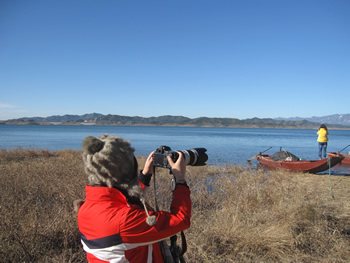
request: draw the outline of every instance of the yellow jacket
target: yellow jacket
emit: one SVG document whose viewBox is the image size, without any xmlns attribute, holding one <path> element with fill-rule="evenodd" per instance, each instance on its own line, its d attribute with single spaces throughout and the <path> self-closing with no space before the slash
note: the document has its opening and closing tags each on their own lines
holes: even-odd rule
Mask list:
<svg viewBox="0 0 350 263">
<path fill-rule="evenodd" d="M 327 138 L 328 132 L 326 129 L 322 128 L 320 128 L 317 133 L 318 134 L 318 138 L 317 141 L 320 142 L 327 142 L 328 140 L 328 136 Z"/>
</svg>

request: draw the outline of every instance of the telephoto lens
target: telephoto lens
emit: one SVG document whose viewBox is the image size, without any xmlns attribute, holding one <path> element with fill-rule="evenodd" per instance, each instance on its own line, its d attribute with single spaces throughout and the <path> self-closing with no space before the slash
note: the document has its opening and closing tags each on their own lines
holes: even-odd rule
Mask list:
<svg viewBox="0 0 350 263">
<path fill-rule="evenodd" d="M 201 166 L 206 165 L 206 161 L 208 160 L 208 156 L 206 153 L 207 150 L 204 148 L 192 148 L 194 149 L 180 151 L 182 152 L 186 162 L 186 165 L 195 166 Z"/>
<path fill-rule="evenodd" d="M 167 159 L 167 156 L 170 156 L 173 161 L 176 162 L 179 156 L 178 152 L 181 152 L 183 154 L 186 164 L 186 165 L 195 166 L 202 166 L 206 165 L 206 161 L 208 160 L 208 156 L 206 153 L 207 150 L 204 148 L 195 148 L 188 150 L 176 151 L 172 151 L 170 147 L 162 145 L 163 146 L 161 146 L 155 150 L 154 154 L 153 165 L 156 167 L 170 168 L 170 165 Z"/>
</svg>

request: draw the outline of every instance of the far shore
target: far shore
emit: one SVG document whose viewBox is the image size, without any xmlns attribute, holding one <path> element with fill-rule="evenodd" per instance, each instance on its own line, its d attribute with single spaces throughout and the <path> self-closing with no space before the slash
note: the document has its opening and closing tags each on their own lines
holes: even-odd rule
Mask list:
<svg viewBox="0 0 350 263">
<path fill-rule="evenodd" d="M 190 125 L 168 124 L 170 123 L 164 124 L 151 124 L 129 123 L 119 123 L 107 124 L 92 122 L 44 122 L 22 121 L 0 121 L 0 125 L 60 125 L 83 126 L 146 126 L 153 127 L 157 126 L 162 127 L 206 127 L 211 128 L 209 127 L 216 128 L 255 128 L 262 129 L 260 128 L 275 129 L 317 129 L 320 127 L 316 126 L 305 127 L 303 126 L 285 126 L 253 125 L 233 125 L 229 126 L 217 125 L 219 126 L 211 125 Z M 350 130 L 350 127 L 329 127 L 329 130 Z"/>
</svg>

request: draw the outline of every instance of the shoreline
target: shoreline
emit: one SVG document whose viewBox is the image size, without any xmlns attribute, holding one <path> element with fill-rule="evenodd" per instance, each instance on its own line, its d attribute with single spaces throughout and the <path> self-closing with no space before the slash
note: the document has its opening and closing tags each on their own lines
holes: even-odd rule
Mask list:
<svg viewBox="0 0 350 263">
<path fill-rule="evenodd" d="M 46 126 L 55 125 L 60 126 L 58 125 L 65 126 L 123 126 L 130 127 L 134 126 L 149 127 L 190 127 L 213 128 L 241 128 L 264 129 L 318 129 L 318 126 L 311 126 L 307 127 L 303 126 L 290 126 L 268 125 L 227 125 L 228 126 L 220 125 L 190 125 L 168 124 L 143 124 L 139 123 L 127 124 L 121 124 L 115 123 L 111 124 L 90 122 L 81 122 L 77 123 L 67 122 L 41 122 L 19 121 L 0 121 L 0 125 L 41 125 Z M 350 130 L 350 127 L 329 127 L 328 130 Z"/>
</svg>

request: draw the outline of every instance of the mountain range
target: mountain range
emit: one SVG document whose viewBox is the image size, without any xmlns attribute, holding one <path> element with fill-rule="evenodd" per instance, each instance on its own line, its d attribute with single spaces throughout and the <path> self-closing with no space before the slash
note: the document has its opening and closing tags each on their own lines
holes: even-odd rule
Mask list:
<svg viewBox="0 0 350 263">
<path fill-rule="evenodd" d="M 296 117 L 288 118 L 277 118 L 275 119 L 284 120 L 292 120 L 296 121 L 305 120 L 309 121 L 314 122 L 329 124 L 335 124 L 346 125 L 350 125 L 350 114 L 334 114 L 329 116 L 317 117 L 315 116 L 307 118 Z"/>
<path fill-rule="evenodd" d="M 46 117 L 35 117 L 14 119 L 1 122 L 3 124 L 74 124 L 97 125 L 138 125 L 169 126 L 181 126 L 234 127 L 270 128 L 318 128 L 321 123 L 325 123 L 330 128 L 350 128 L 350 114 L 336 114 L 328 116 L 320 117 L 300 118 L 302 117 L 286 118 L 278 118 L 274 119 L 270 118 L 254 118 L 241 120 L 236 118 L 217 118 L 201 117 L 192 119 L 184 116 L 174 116 L 168 115 L 156 117 L 148 117 L 112 115 L 111 114 L 105 115 L 97 113 L 90 113 L 92 114 L 76 115 L 65 115 L 61 116 L 57 115 Z"/>
</svg>

